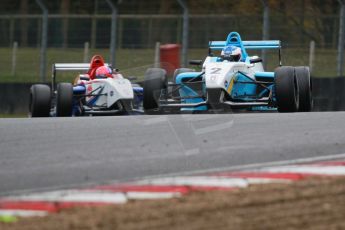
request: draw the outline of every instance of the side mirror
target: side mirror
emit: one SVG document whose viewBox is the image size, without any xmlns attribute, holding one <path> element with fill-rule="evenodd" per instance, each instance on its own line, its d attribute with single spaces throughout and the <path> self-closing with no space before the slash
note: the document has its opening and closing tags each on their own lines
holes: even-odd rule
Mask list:
<svg viewBox="0 0 345 230">
<path fill-rule="evenodd" d="M 203 61 L 201 60 L 190 60 L 189 63 L 191 65 L 195 65 L 199 66 L 202 65 Z"/>
<path fill-rule="evenodd" d="M 214 55 L 212 52 L 211 48 L 209 48 L 208 51 L 208 56 L 213 57 Z"/>
<path fill-rule="evenodd" d="M 87 74 L 80 74 L 79 76 L 80 80 L 89 81 L 90 79 L 89 75 Z"/>
<path fill-rule="evenodd" d="M 252 59 L 250 61 L 251 64 L 255 63 L 262 62 L 262 58 L 258 58 L 260 57 Z"/>
</svg>

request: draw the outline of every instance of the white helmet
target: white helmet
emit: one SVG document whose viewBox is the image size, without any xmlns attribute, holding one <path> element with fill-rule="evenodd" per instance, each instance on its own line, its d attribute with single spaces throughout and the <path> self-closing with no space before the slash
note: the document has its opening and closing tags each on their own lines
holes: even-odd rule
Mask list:
<svg viewBox="0 0 345 230">
<path fill-rule="evenodd" d="M 230 45 L 229 45 L 225 47 L 224 47 L 221 53 L 221 56 L 223 60 L 233 61 L 237 62 L 241 60 L 242 55 L 241 53 L 241 49 L 238 47 Z"/>
</svg>

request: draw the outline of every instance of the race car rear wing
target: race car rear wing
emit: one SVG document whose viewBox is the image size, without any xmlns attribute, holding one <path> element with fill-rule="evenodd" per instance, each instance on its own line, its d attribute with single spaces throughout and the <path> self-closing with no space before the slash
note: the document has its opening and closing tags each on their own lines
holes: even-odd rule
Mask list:
<svg viewBox="0 0 345 230">
<path fill-rule="evenodd" d="M 212 50 L 221 50 L 226 46 L 230 45 L 235 46 L 240 48 L 242 52 L 241 59 L 241 61 L 246 61 L 248 56 L 247 52 L 245 51 L 248 49 L 278 49 L 279 61 L 279 66 L 281 66 L 282 65 L 281 60 L 281 44 L 280 40 L 275 40 L 253 41 L 242 41 L 240 34 L 234 31 L 229 33 L 226 40 L 224 41 L 210 41 L 209 44 L 209 56 L 213 56 Z"/>
<path fill-rule="evenodd" d="M 245 50 L 262 49 L 278 49 L 279 66 L 283 65 L 282 64 L 281 59 L 281 41 L 279 40 L 275 40 L 255 41 L 240 41 L 235 42 L 234 46 L 239 46 L 242 50 L 244 58 L 246 58 L 247 54 Z M 210 41 L 209 44 L 209 53 L 211 54 L 213 49 L 214 50 L 221 50 L 227 45 L 232 44 L 228 42 L 230 41 Z"/>
<path fill-rule="evenodd" d="M 280 40 L 268 40 L 264 41 L 242 41 L 243 47 L 246 49 L 279 49 L 281 48 L 281 44 Z M 209 44 L 209 48 L 213 50 L 221 50 L 227 45 L 227 41 L 210 41 Z"/>
<path fill-rule="evenodd" d="M 56 63 L 52 65 L 52 89 L 53 91 L 56 83 L 56 72 L 59 71 L 88 71 L 90 67 L 90 63 Z M 111 67 L 111 65 L 107 63 L 104 63 L 105 66 Z"/>
</svg>

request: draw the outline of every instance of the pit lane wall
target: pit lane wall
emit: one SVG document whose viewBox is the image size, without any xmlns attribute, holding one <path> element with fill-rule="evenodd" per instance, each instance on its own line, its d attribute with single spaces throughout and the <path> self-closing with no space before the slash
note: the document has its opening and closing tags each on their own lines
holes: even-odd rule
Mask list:
<svg viewBox="0 0 345 230">
<path fill-rule="evenodd" d="M 345 77 L 335 77 L 333 78 L 312 78 L 313 91 L 314 103 L 314 111 L 345 111 Z M 30 88 L 33 83 L 0 83 L 0 97 L 1 101 L 0 106 L 0 114 L 28 114 L 28 109 Z"/>
</svg>

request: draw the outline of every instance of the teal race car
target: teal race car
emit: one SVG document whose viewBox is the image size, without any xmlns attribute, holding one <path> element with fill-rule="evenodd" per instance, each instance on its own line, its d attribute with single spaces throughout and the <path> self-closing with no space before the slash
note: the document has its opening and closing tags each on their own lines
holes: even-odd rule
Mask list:
<svg viewBox="0 0 345 230">
<path fill-rule="evenodd" d="M 268 111 L 277 110 L 280 112 L 286 112 L 311 111 L 313 106 L 312 89 L 309 68 L 305 66 L 294 67 L 281 65 L 281 43 L 279 40 L 261 41 L 242 41 L 241 36 L 236 32 L 230 32 L 225 41 L 213 41 L 209 42 L 209 53 L 205 60 L 196 60 L 190 61 L 190 64 L 199 65 L 202 67 L 200 72 L 193 69 L 185 68 L 176 69 L 171 83 L 167 81 L 166 70 L 159 68 L 151 68 L 147 70 L 145 75 L 143 105 L 146 113 L 165 112 L 181 112 L 185 111 L 200 112 L 214 111 L 219 112 L 230 111 L 239 109 L 253 111 Z M 257 56 L 249 56 L 246 51 L 253 49 L 278 49 L 279 65 L 274 72 L 266 72 L 263 67 L 261 58 Z M 219 56 L 212 55 L 214 51 L 222 51 Z"/>
</svg>

